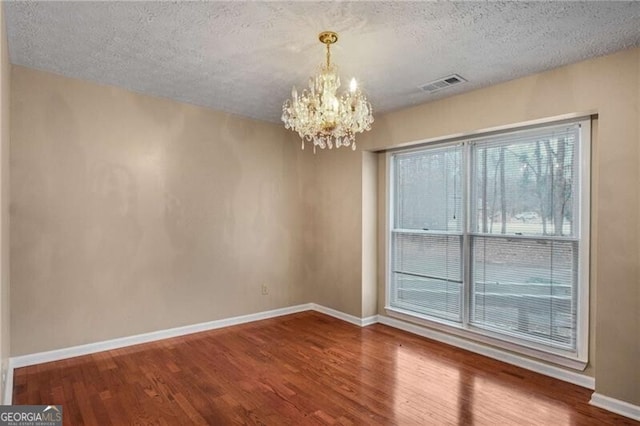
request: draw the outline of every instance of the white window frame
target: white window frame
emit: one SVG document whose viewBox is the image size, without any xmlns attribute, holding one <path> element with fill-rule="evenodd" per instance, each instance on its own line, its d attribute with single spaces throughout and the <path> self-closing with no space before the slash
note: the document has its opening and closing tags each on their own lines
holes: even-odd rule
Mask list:
<svg viewBox="0 0 640 426">
<path fill-rule="evenodd" d="M 590 241 L 591 145 L 591 117 L 583 115 L 568 119 L 552 119 L 540 121 L 533 125 L 524 124 L 502 128 L 496 131 L 478 132 L 466 137 L 454 137 L 425 142 L 417 142 L 413 147 L 390 150 L 386 154 L 386 182 L 385 265 L 385 311 L 389 316 L 415 323 L 453 335 L 480 342 L 556 364 L 578 370 L 584 370 L 588 362 L 589 340 Z M 469 193 L 471 174 L 469 159 L 470 141 L 498 134 L 513 134 L 521 131 L 571 123 L 578 124 L 580 136 L 578 154 L 580 190 L 576 195 L 578 199 L 576 203 L 580 210 L 578 233 L 579 242 L 576 333 L 576 350 L 572 351 L 553 348 L 475 327 L 469 321 L 469 301 L 470 279 L 467 265 L 470 261 L 469 247 L 463 247 L 468 259 L 462 259 L 463 277 L 463 303 L 462 322 L 458 323 L 432 317 L 391 306 L 392 254 L 391 248 L 394 219 L 394 155 L 398 153 L 406 153 L 424 150 L 428 147 L 442 147 L 465 143 L 465 153 L 463 157 L 465 174 L 463 189 L 465 204 L 463 226 L 463 245 L 468 246 L 470 242 L 469 233 L 471 233 Z"/>
</svg>

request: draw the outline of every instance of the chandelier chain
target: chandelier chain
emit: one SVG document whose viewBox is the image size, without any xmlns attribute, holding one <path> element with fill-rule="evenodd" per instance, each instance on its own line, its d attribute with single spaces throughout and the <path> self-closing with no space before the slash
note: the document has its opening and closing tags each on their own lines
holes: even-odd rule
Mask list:
<svg viewBox="0 0 640 426">
<path fill-rule="evenodd" d="M 330 68 L 330 45 L 328 42 L 326 45 L 326 64 L 327 68 Z"/>
</svg>

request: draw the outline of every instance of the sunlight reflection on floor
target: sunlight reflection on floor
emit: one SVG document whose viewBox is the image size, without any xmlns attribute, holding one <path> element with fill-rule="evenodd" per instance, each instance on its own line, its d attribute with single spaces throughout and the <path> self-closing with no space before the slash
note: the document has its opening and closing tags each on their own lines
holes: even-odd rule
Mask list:
<svg viewBox="0 0 640 426">
<path fill-rule="evenodd" d="M 396 381 L 393 387 L 394 416 L 397 424 L 415 424 L 417 418 L 424 424 L 450 424 L 471 425 L 522 424 L 522 411 L 529 412 L 530 424 L 569 424 L 571 419 L 563 403 L 557 402 L 545 396 L 532 393 L 514 383 L 499 370 L 493 377 L 486 373 L 476 374 L 455 361 L 402 346 L 397 346 L 395 353 L 395 373 Z M 429 407 L 439 407 L 435 411 Z"/>
</svg>

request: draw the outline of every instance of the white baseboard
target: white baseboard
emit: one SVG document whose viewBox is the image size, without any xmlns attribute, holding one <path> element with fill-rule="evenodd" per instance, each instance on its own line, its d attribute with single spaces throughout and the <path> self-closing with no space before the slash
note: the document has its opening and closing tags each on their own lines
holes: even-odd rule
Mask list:
<svg viewBox="0 0 640 426">
<path fill-rule="evenodd" d="M 11 358 L 13 368 L 17 368 L 95 353 L 169 338 L 251 322 L 281 316 L 313 309 L 311 304 L 304 304 L 294 306 L 213 321 L 130 336 L 50 351 L 18 356 Z"/>
<path fill-rule="evenodd" d="M 393 318 L 378 315 L 378 322 L 383 324 L 425 337 L 501 361 L 532 371 L 590 389 L 595 389 L 595 382 L 594 378 L 537 361 L 524 357 L 487 346 L 445 333 L 423 327 Z"/>
<path fill-rule="evenodd" d="M 49 362 L 130 346 L 221 328 L 305 311 L 314 310 L 359 326 L 364 326 L 377 322 L 377 315 L 363 319 L 314 303 L 308 303 L 294 306 L 213 321 L 130 336 L 48 351 L 11 357 L 9 361 L 3 404 L 8 405 L 12 403 L 14 369 Z"/>
<path fill-rule="evenodd" d="M 613 398 L 594 392 L 589 403 L 594 406 L 610 411 L 635 420 L 640 421 L 640 406 Z"/>
<path fill-rule="evenodd" d="M 377 315 L 372 316 L 370 317 L 360 318 L 340 311 L 317 304 L 311 303 L 311 308 L 310 309 L 333 317 L 350 323 L 358 326 L 362 327 L 373 324 L 377 322 Z"/>
<path fill-rule="evenodd" d="M 374 324 L 378 323 L 379 321 L 379 317 L 378 315 L 375 315 L 367 317 L 361 319 L 361 326 L 364 327 Z"/>
<path fill-rule="evenodd" d="M 5 405 L 11 405 L 12 401 L 13 388 L 13 384 L 14 368 L 12 364 L 12 360 L 9 359 L 7 367 L 7 373 L 4 385 L 4 394 L 2 404 Z"/>
<path fill-rule="evenodd" d="M 12 357 L 10 361 L 11 369 L 18 368 L 80 356 L 165 339 L 205 331 L 262 320 L 305 311 L 312 310 L 337 318 L 358 326 L 364 326 L 377 322 L 377 315 L 363 319 L 314 303 L 309 303 L 251 314 L 212 321 L 130 336 L 54 350 Z"/>
</svg>

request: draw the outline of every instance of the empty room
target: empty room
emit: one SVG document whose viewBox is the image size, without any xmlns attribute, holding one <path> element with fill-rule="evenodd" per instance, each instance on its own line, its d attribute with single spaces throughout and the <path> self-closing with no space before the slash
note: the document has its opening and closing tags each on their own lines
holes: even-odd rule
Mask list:
<svg viewBox="0 0 640 426">
<path fill-rule="evenodd" d="M 233 425 L 640 425 L 640 2 L 495 2 L 1 1 L 0 6 L 0 285 L 1 425 Z"/>
</svg>

